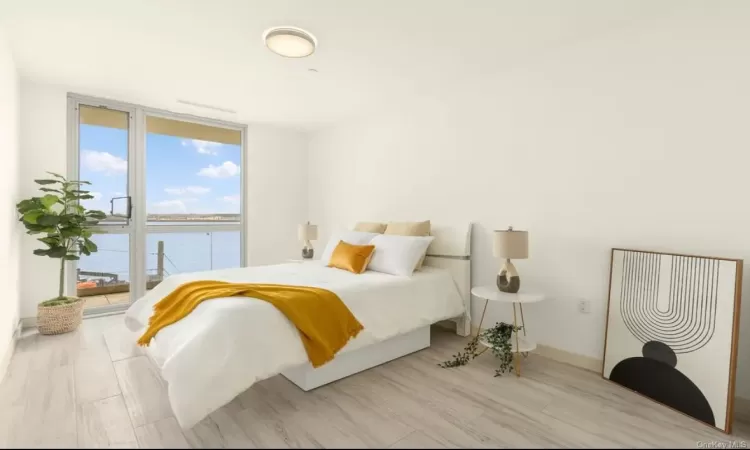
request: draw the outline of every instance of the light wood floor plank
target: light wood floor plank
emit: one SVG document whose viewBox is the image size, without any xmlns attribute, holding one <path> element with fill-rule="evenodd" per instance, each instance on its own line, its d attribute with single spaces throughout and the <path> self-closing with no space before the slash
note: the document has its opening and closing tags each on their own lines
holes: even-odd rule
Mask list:
<svg viewBox="0 0 750 450">
<path fill-rule="evenodd" d="M 108 329 L 103 332 L 103 337 L 110 355 L 111 361 L 118 361 L 129 358 L 138 356 L 145 355 L 144 350 L 136 344 L 137 340 L 137 336 L 126 328 L 123 323 L 119 326 Z"/>
<path fill-rule="evenodd" d="M 401 439 L 388 448 L 397 449 L 434 449 L 445 448 L 440 443 L 423 432 L 415 430 L 407 436 Z"/>
<path fill-rule="evenodd" d="M 596 435 L 576 426 L 546 415 L 541 412 L 521 413 L 508 409 L 504 414 L 484 414 L 472 421 L 467 427 L 488 438 L 488 442 L 492 447 L 517 448 L 542 448 L 565 447 L 608 448 L 617 447 L 616 442 Z"/>
<path fill-rule="evenodd" d="M 396 418 L 389 415 L 386 409 L 373 404 L 362 397 L 360 392 L 341 389 L 334 383 L 314 390 L 318 403 L 311 415 L 303 412 L 296 414 L 300 417 L 305 418 L 313 417 L 326 421 L 324 425 L 330 428 L 330 422 L 336 423 L 336 428 L 342 433 L 357 436 L 357 440 L 364 446 L 382 448 L 390 445 L 411 433 L 414 429 Z M 321 424 L 315 423 L 310 427 L 306 428 L 313 430 L 313 436 L 324 445 L 329 446 L 324 433 L 316 433 L 323 428 Z"/>
<path fill-rule="evenodd" d="M 15 406 L 3 406 L 0 409 L 0 448 L 9 448 L 14 445 L 23 446 L 27 437 L 23 433 L 22 423 L 23 417 L 23 408 Z"/>
<path fill-rule="evenodd" d="M 76 413 L 73 373 L 73 368 L 70 364 L 46 370 L 35 370 L 30 373 L 25 392 L 26 401 L 22 412 L 18 411 L 22 416 L 22 420 L 17 423 L 18 428 L 10 446 L 53 447 L 72 447 L 77 444 Z"/>
<path fill-rule="evenodd" d="M 173 416 L 167 395 L 166 386 L 156 369 L 145 355 L 113 362 L 118 382 L 128 410 L 133 426 L 138 427 Z"/>
<path fill-rule="evenodd" d="M 80 353 L 85 350 L 86 343 L 82 332 L 78 330 L 74 332 L 57 335 L 42 335 L 35 333 L 28 336 L 23 340 L 28 344 L 18 353 L 30 355 L 29 366 L 30 370 L 37 370 L 41 371 L 50 370 L 54 368 L 73 364 Z"/>
<path fill-rule="evenodd" d="M 243 429 L 237 421 L 237 414 L 243 410 L 238 400 L 235 399 L 227 405 L 215 411 L 196 425 L 191 430 L 183 431 L 186 439 L 193 448 L 244 448 L 253 447 L 253 444 Z"/>
<path fill-rule="evenodd" d="M 352 384 L 357 384 L 357 391 L 361 399 L 386 410 L 389 416 L 413 428 L 424 432 L 439 442 L 443 446 L 451 448 L 457 447 L 472 448 L 484 447 L 483 442 L 490 440 L 486 437 L 479 435 L 467 427 L 470 419 L 475 417 L 458 417 L 451 406 L 426 396 L 420 396 L 419 392 L 393 383 L 381 376 L 374 368 L 366 372 L 348 378 L 337 383 L 341 389 L 352 389 Z"/>
<path fill-rule="evenodd" d="M 171 417 L 164 419 L 135 428 L 136 435 L 139 445 L 143 448 L 191 448 L 184 436 L 180 427 L 175 418 Z"/>
<path fill-rule="evenodd" d="M 375 374 L 381 377 L 384 383 L 407 395 L 412 395 L 416 393 L 425 400 L 425 407 L 449 414 L 454 417 L 468 419 L 479 416 L 485 409 L 478 404 L 464 401 L 465 397 L 465 388 L 457 382 L 462 374 L 444 372 L 439 375 L 449 374 L 453 378 L 453 382 L 435 383 L 425 384 L 424 371 L 416 370 L 411 366 L 407 365 L 405 360 L 400 360 L 391 365 L 387 364 L 374 369 Z M 446 370 L 435 366 L 427 370 Z"/>
<path fill-rule="evenodd" d="M 255 385 L 239 397 L 241 405 L 247 408 L 238 415 L 238 419 L 256 447 L 278 446 L 295 448 L 316 447 L 344 447 L 363 448 L 374 444 L 375 439 L 364 429 L 361 433 L 351 432 L 351 424 L 344 420 L 340 412 L 331 408 L 317 392 L 323 388 L 309 392 L 304 392 L 281 376 L 276 376 Z"/>
<path fill-rule="evenodd" d="M 74 364 L 74 369 L 76 393 L 76 399 L 79 404 L 87 403 L 115 396 L 121 393 L 120 387 L 115 374 L 114 367 L 107 354 L 100 355 L 88 355 L 79 357 Z"/>
<path fill-rule="evenodd" d="M 151 362 L 135 344 L 135 336 L 126 331 L 120 315 L 86 320 L 76 332 L 57 336 L 44 336 L 25 331 L 0 388 L 0 447 L 115 447 L 119 446 L 220 448 L 287 447 L 296 448 L 351 447 L 434 448 L 529 447 L 695 447 L 696 442 L 725 442 L 750 438 L 750 424 L 735 423 L 736 434 L 728 436 L 603 379 L 599 375 L 532 354 L 525 360 L 521 379 L 511 375 L 492 377 L 498 362 L 488 352 L 464 367 L 443 370 L 436 365 L 461 349 L 467 340 L 449 332 L 434 330 L 429 348 L 309 392 L 304 392 L 280 375 L 259 382 L 189 430 L 180 430 L 168 403 L 165 384 Z"/>
<path fill-rule="evenodd" d="M 315 439 L 310 432 L 303 427 L 296 421 L 290 421 L 274 416 L 263 416 L 251 409 L 244 409 L 236 415 L 236 420 L 250 440 L 250 447 L 255 448 L 324 448 L 324 446 Z M 347 447 L 347 442 L 338 447 Z M 335 439 L 338 435 L 334 435 L 330 438 Z"/>
<path fill-rule="evenodd" d="M 77 405 L 78 448 L 133 448 L 138 446 L 134 430 L 130 421 L 123 397 L 119 395 L 97 401 Z"/>
<path fill-rule="evenodd" d="M 507 374 L 500 377 L 494 377 L 494 372 L 497 367 L 497 363 L 492 355 L 488 351 L 472 361 L 469 365 L 455 368 L 439 368 L 437 364 L 448 359 L 451 354 L 455 353 L 456 349 L 443 349 L 439 346 L 416 353 L 413 358 L 403 358 L 400 362 L 416 372 L 419 378 L 434 380 L 434 384 L 438 386 L 448 386 L 459 395 L 463 404 L 469 397 L 475 405 L 484 411 L 488 409 L 496 409 L 500 411 L 507 407 L 528 409 L 540 411 L 552 401 L 553 395 L 543 389 L 539 389 L 538 383 L 527 377 L 518 378 L 511 374 Z"/>
<path fill-rule="evenodd" d="M 30 378 L 30 372 L 32 353 L 16 351 L 13 356 L 4 378 L 0 384 L 0 405 L 4 408 L 13 406 L 22 407 L 26 402 L 26 386 Z"/>
</svg>

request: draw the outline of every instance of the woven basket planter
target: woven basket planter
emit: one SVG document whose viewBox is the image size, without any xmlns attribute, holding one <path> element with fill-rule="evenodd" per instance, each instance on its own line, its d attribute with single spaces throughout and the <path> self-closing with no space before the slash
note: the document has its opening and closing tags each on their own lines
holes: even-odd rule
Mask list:
<svg viewBox="0 0 750 450">
<path fill-rule="evenodd" d="M 37 327 L 40 334 L 47 335 L 61 334 L 73 331 L 81 324 L 84 302 L 81 298 L 74 302 L 62 305 L 52 306 L 46 306 L 38 305 L 37 322 Z"/>
</svg>

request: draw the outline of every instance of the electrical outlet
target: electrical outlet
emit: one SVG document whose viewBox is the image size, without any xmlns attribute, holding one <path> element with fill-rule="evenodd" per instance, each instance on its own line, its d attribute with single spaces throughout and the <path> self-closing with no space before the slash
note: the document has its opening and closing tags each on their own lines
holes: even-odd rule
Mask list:
<svg viewBox="0 0 750 450">
<path fill-rule="evenodd" d="M 586 300 L 580 300 L 578 303 L 578 311 L 581 313 L 585 314 L 589 314 L 591 311 L 591 305 L 590 301 Z"/>
</svg>

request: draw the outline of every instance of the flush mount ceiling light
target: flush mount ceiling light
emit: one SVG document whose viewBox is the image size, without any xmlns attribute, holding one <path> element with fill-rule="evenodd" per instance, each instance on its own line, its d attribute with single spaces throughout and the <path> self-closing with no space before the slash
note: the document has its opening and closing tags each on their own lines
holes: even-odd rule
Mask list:
<svg viewBox="0 0 750 450">
<path fill-rule="evenodd" d="M 275 53 L 282 56 L 292 58 L 299 58 L 306 57 L 314 53 L 317 45 L 317 41 L 313 35 L 306 31 L 295 27 L 286 26 L 284 27 L 275 27 L 265 31 L 263 34 L 263 40 L 268 48 Z"/>
</svg>

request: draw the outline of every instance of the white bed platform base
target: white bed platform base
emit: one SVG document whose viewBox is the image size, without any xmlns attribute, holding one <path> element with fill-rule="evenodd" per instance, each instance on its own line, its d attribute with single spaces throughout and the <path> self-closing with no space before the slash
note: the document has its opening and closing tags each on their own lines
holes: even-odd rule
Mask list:
<svg viewBox="0 0 750 450">
<path fill-rule="evenodd" d="M 359 349 L 341 353 L 333 360 L 318 368 L 314 368 L 308 363 L 283 371 L 282 375 L 291 381 L 303 390 L 308 391 L 423 349 L 430 346 L 430 325 Z M 471 297 L 471 272 L 470 268 L 471 244 L 471 223 L 466 227 L 451 227 L 433 226 L 431 234 L 436 237 L 428 249 L 424 264 L 450 271 L 465 305 L 465 314 L 449 320 L 456 325 L 456 333 L 462 336 L 469 336 L 471 329 L 470 307 Z"/>
<path fill-rule="evenodd" d="M 341 353 L 332 361 L 318 368 L 313 368 L 309 362 L 304 365 L 282 372 L 282 375 L 291 381 L 303 390 L 308 391 L 332 382 L 371 368 L 414 352 L 421 350 L 430 346 L 430 327 L 426 326 L 404 334 L 365 347 L 357 350 Z"/>
</svg>

